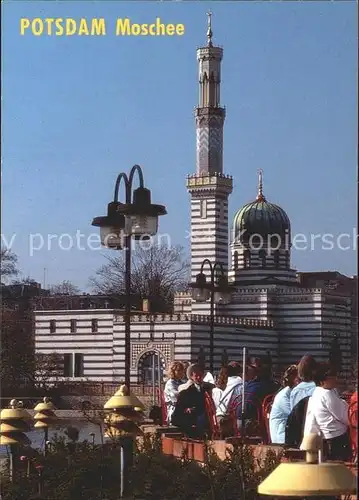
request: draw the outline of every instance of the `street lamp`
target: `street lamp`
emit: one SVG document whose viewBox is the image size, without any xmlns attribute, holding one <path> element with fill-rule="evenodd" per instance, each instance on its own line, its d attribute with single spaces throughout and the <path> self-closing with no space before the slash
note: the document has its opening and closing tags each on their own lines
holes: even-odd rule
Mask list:
<svg viewBox="0 0 359 500">
<path fill-rule="evenodd" d="M 131 249 L 132 237 L 137 240 L 147 240 L 158 232 L 158 217 L 167 213 L 166 208 L 161 205 L 151 204 L 151 191 L 144 187 L 144 180 L 142 170 L 139 165 L 133 165 L 128 177 L 124 172 L 118 175 L 115 186 L 114 200 L 108 204 L 107 216 L 93 218 L 92 225 L 100 228 L 101 244 L 107 248 L 126 251 L 125 258 L 125 293 L 126 297 L 125 308 L 125 385 L 130 388 L 130 359 L 131 337 L 130 333 L 131 323 Z M 125 182 L 125 204 L 118 201 L 121 181 Z M 139 187 L 133 191 L 133 182 L 136 172 L 138 175 Z"/>
<path fill-rule="evenodd" d="M 221 262 L 212 263 L 209 259 L 204 259 L 201 266 L 201 272 L 196 277 L 196 281 L 190 285 L 192 289 L 192 297 L 195 302 L 206 302 L 210 299 L 210 372 L 213 373 L 214 357 L 214 304 L 228 304 L 231 300 L 231 289 L 228 284 L 228 280 Z M 210 271 L 210 280 L 208 283 L 206 276 L 203 272 L 204 266 L 208 264 Z M 216 280 L 218 270 L 220 274 Z"/>
</svg>

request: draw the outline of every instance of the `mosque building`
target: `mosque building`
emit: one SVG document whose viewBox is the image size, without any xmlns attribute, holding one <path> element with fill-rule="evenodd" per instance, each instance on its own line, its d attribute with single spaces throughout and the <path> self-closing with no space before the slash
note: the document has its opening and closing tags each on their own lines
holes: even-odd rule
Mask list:
<svg viewBox="0 0 359 500">
<path fill-rule="evenodd" d="M 195 283 L 205 258 L 222 268 L 232 291 L 230 303 L 222 302 L 213 305 L 213 315 L 211 315 L 211 301 L 195 302 L 190 291 L 176 294 L 173 314 L 152 315 L 144 311 L 133 315 L 131 321 L 131 383 L 138 384 L 150 382 L 155 369 L 157 379 L 172 360 L 196 360 L 203 351 L 207 360 L 212 347 L 215 373 L 219 370 L 224 348 L 230 359 L 240 360 L 244 346 L 253 357 L 270 353 L 275 371 L 279 372 L 306 353 L 310 353 L 319 359 L 327 359 L 333 336 L 339 340 L 344 372 L 349 373 L 353 343 L 353 314 L 351 278 L 338 274 L 332 280 L 319 279 L 311 281 L 291 267 L 291 226 L 289 217 L 283 209 L 266 198 L 262 172 L 258 172 L 258 191 L 253 193 L 253 201 L 239 208 L 229 230 L 228 203 L 233 187 L 233 178 L 225 172 L 223 161 L 223 134 L 226 111 L 221 102 L 221 68 L 223 49 L 214 45 L 210 15 L 209 14 L 207 44 L 196 51 L 199 68 L 199 103 L 195 110 L 196 138 L 196 172 L 188 176 L 186 181 L 190 199 L 191 251 L 191 280 Z M 64 376 L 75 380 L 80 379 L 117 382 L 124 378 L 124 313 L 107 302 L 94 298 L 92 303 L 84 308 L 77 299 L 60 308 L 38 306 L 35 312 L 35 342 L 37 352 L 57 352 L 64 356 Z M 213 321 L 213 338 L 208 334 Z M 203 267 L 203 272 L 208 275 L 208 267 Z M 349 285 L 337 285 L 349 281 Z"/>
</svg>

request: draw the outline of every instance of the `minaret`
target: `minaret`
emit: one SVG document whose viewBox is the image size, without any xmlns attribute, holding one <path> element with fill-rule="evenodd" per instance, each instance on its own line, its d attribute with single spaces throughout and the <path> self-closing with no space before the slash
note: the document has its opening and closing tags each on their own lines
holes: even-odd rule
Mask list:
<svg viewBox="0 0 359 500">
<path fill-rule="evenodd" d="M 228 270 L 228 197 L 232 190 L 232 178 L 223 174 L 223 129 L 225 117 L 225 110 L 220 104 L 221 62 L 223 54 L 223 48 L 213 46 L 212 37 L 211 13 L 208 14 L 207 46 L 197 49 L 197 59 L 199 63 L 199 105 L 195 108 L 196 131 L 196 147 L 197 163 L 196 174 L 187 177 L 187 187 L 191 197 L 191 268 L 192 282 L 200 271 L 202 261 L 206 258 L 213 262 L 217 261 L 221 262 L 225 269 Z M 208 267 L 204 270 L 208 274 Z"/>
</svg>

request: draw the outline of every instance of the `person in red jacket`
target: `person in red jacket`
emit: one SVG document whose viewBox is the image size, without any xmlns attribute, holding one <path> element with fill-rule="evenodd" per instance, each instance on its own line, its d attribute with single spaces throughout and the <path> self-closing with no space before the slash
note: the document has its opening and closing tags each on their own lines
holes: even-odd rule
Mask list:
<svg viewBox="0 0 359 500">
<path fill-rule="evenodd" d="M 351 397 L 349 405 L 349 422 L 350 438 L 354 457 L 354 460 L 357 460 L 357 439 L 358 417 L 358 400 L 357 402 L 358 394 L 356 390 Z"/>
</svg>

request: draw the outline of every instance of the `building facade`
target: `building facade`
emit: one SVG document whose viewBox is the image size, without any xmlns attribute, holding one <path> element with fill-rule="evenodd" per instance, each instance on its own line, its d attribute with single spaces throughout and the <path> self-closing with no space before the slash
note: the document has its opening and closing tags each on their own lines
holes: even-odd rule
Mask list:
<svg viewBox="0 0 359 500">
<path fill-rule="evenodd" d="M 260 356 L 270 352 L 275 369 L 280 371 L 306 353 L 311 353 L 319 359 L 327 359 L 332 337 L 337 336 L 341 347 L 344 372 L 349 374 L 354 337 L 353 330 L 353 291 L 328 286 L 319 280 L 310 279 L 310 273 L 298 273 L 291 266 L 291 220 L 282 208 L 267 200 L 264 194 L 262 172 L 258 175 L 258 191 L 252 202 L 246 204 L 237 211 L 229 232 L 228 205 L 233 186 L 233 178 L 225 172 L 223 161 L 223 134 L 226 110 L 221 103 L 221 68 L 223 49 L 213 45 L 211 21 L 209 17 L 206 46 L 196 50 L 199 69 L 199 103 L 195 110 L 196 138 L 196 172 L 188 176 L 186 184 L 190 196 L 191 220 L 191 279 L 195 281 L 205 258 L 220 263 L 228 277 L 232 291 L 232 299 L 229 305 L 217 304 L 214 310 L 214 366 L 218 371 L 224 348 L 231 359 L 240 359 L 242 348 L 246 347 L 251 355 Z M 36 335 L 36 349 L 43 353 L 58 352 L 64 355 L 64 378 L 121 382 L 124 377 L 124 323 L 123 312 L 117 304 L 105 304 L 106 300 L 99 298 L 93 306 L 85 308 L 75 304 L 62 308 L 52 306 L 37 308 L 35 315 Z M 173 314 L 156 315 L 138 311 L 133 314 L 131 324 L 131 379 L 133 383 L 148 383 L 162 377 L 165 368 L 173 359 L 195 361 L 202 348 L 208 355 L 209 345 L 210 303 L 194 303 L 189 292 L 176 294 Z"/>
</svg>

